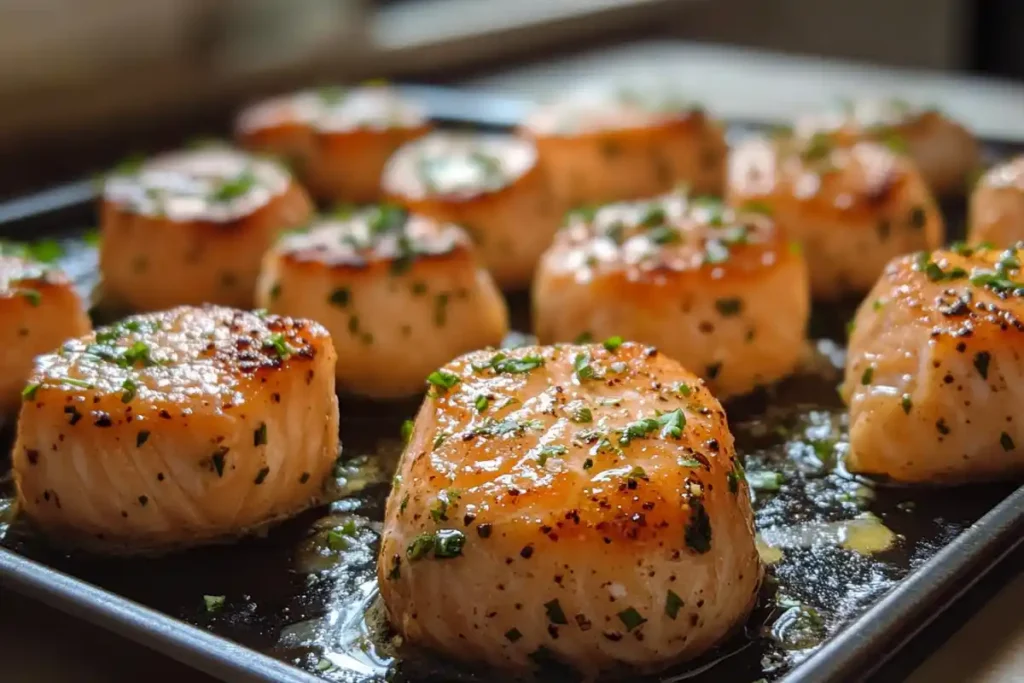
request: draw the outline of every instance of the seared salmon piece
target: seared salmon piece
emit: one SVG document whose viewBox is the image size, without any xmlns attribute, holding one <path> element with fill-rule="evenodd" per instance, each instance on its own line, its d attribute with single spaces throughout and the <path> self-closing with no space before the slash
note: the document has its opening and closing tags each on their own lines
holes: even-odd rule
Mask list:
<svg viewBox="0 0 1024 683">
<path fill-rule="evenodd" d="M 651 200 L 607 205 L 594 212 L 575 213 L 542 258 L 533 289 L 532 304 L 535 330 L 542 344 L 591 338 L 598 341 L 614 336 L 654 345 L 702 376 L 718 397 L 747 393 L 758 385 L 773 383 L 794 371 L 804 354 L 810 303 L 807 266 L 798 245 L 788 243 L 770 216 L 752 209 L 736 211 L 716 200 L 677 193 Z"/>
<path fill-rule="evenodd" d="M 40 357 L 24 393 L 12 463 L 20 510 L 39 528 L 59 540 L 105 553 L 157 552 L 230 538 L 295 514 L 317 503 L 338 454 L 338 407 L 334 389 L 335 353 L 326 329 L 313 322 L 210 306 L 201 308 L 182 307 L 161 313 L 134 316 L 63 344 L 59 350 Z"/>
<path fill-rule="evenodd" d="M 807 141 L 791 138 L 755 138 L 742 142 L 730 155 L 727 201 L 737 207 L 755 205 L 769 211 L 787 236 L 803 245 L 810 270 L 812 298 L 831 299 L 865 292 L 872 286 L 890 258 L 917 250 L 937 248 L 944 240 L 944 222 L 929 189 L 910 160 L 879 144 L 867 142 L 847 146 L 836 145 L 823 135 Z"/>
<path fill-rule="evenodd" d="M 957 246 L 949 250 L 919 253 L 893 260 L 857 312 L 849 347 L 843 392 L 850 411 L 850 451 L 846 466 L 852 472 L 884 476 L 901 482 L 950 483 L 1021 475 L 1024 471 L 1024 425 L 1016 398 L 1024 393 L 1017 379 L 1024 371 L 1024 281 L 1020 270 L 1024 245 L 1019 243 L 1006 250 Z"/>
<path fill-rule="evenodd" d="M 414 213 L 461 225 L 476 242 L 479 255 L 499 286 L 505 289 L 521 289 L 528 286 L 539 256 L 550 243 L 564 215 L 564 207 L 554 200 L 547 179 L 538 164 L 536 149 L 529 141 L 509 135 L 438 132 L 414 141 L 399 149 L 386 166 L 383 180 L 385 192 L 389 199 Z"/>
<path fill-rule="evenodd" d="M 917 106 L 897 98 L 881 99 L 876 98 L 843 102 L 833 110 L 804 116 L 798 119 L 794 128 L 796 135 L 805 139 L 823 135 L 842 145 L 852 145 L 866 140 L 882 143 L 911 159 L 934 194 L 942 196 L 964 194 L 968 180 L 980 164 L 980 146 L 974 135 L 961 124 L 933 107 Z"/>
<path fill-rule="evenodd" d="M 155 157 L 130 172 L 115 173 L 105 181 L 100 208 L 101 233 L 100 262 L 104 302 L 138 311 L 158 310 L 178 305 L 212 303 L 251 309 L 256 279 L 263 255 L 281 232 L 307 223 L 312 215 L 312 204 L 304 191 L 279 164 L 227 148 L 207 147 Z"/>
<path fill-rule="evenodd" d="M 432 130 L 423 108 L 386 84 L 367 84 L 353 88 L 336 87 L 276 97 L 254 105 L 241 113 L 236 124 L 236 138 L 243 147 L 255 151 L 273 154 L 286 161 L 314 197 L 327 201 L 359 203 L 370 203 L 382 199 L 381 174 L 388 159 L 398 147 Z"/>
<path fill-rule="evenodd" d="M 286 235 L 266 257 L 258 289 L 258 304 L 272 312 L 319 320 L 330 332 L 338 353 L 337 380 L 340 389 L 375 398 L 395 398 L 423 393 L 423 378 L 435 368 L 468 351 L 500 344 L 508 331 L 508 310 L 492 278 L 479 262 L 471 240 L 461 228 L 385 205 L 364 210 L 347 217 L 322 219 L 307 230 Z"/>
<path fill-rule="evenodd" d="M 68 338 L 87 334 L 92 328 L 81 299 L 65 274 L 58 269 L 20 257 L 3 255 L 0 259 L 0 335 L 3 351 L 0 355 L 0 413 L 11 414 L 17 412 L 25 383 L 32 371 L 34 360 L 37 355 L 55 350 Z"/>
<path fill-rule="evenodd" d="M 556 660 L 587 676 L 654 672 L 707 651 L 745 621 L 754 603 L 763 572 L 756 549 L 748 489 L 722 407 L 697 377 L 652 348 L 627 344 L 541 346 L 467 354 L 429 376 L 431 390 L 417 416 L 387 504 L 378 568 L 380 590 L 392 624 L 407 644 L 440 652 L 456 659 L 499 667 L 504 672 L 525 670 L 541 659 Z"/>
<path fill-rule="evenodd" d="M 724 184 L 727 149 L 723 126 L 693 102 L 664 92 L 582 90 L 538 108 L 527 118 L 520 130 L 534 141 L 558 196 L 567 206 L 574 207 L 650 197 L 667 192 L 680 185 L 686 185 L 697 194 L 721 194 Z"/>
<path fill-rule="evenodd" d="M 988 243 L 998 247 L 1008 247 L 1024 239 L 1024 154 L 994 167 L 980 178 L 970 198 L 968 233 L 969 242 L 973 244 Z"/>
</svg>

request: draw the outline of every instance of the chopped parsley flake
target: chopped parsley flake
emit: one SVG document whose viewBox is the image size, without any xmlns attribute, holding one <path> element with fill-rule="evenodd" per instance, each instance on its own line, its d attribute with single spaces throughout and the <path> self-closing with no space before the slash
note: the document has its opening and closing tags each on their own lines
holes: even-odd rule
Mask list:
<svg viewBox="0 0 1024 683">
<path fill-rule="evenodd" d="M 456 385 L 460 380 L 458 376 L 443 370 L 439 370 L 431 373 L 427 378 L 428 383 L 436 387 L 440 393 L 444 393 Z"/>
<path fill-rule="evenodd" d="M 204 595 L 203 598 L 205 608 L 208 613 L 213 613 L 221 611 L 224 606 L 226 599 L 225 595 Z"/>
<path fill-rule="evenodd" d="M 145 430 L 141 430 L 137 435 L 136 442 L 137 447 L 141 447 L 142 445 L 146 443 L 149 438 L 150 432 Z"/>
<path fill-rule="evenodd" d="M 901 406 L 905 414 L 909 414 L 912 408 L 912 404 L 911 395 L 908 393 L 903 393 L 901 400 Z"/>
<path fill-rule="evenodd" d="M 520 631 L 516 628 L 512 628 L 505 632 L 504 636 L 509 642 L 514 643 L 521 639 L 522 635 Z"/>
<path fill-rule="evenodd" d="M 261 485 L 265 480 L 270 471 L 270 467 L 264 467 L 259 470 L 254 481 L 254 485 Z"/>
<path fill-rule="evenodd" d="M 558 599 L 555 599 L 543 604 L 549 621 L 554 624 L 565 625 L 569 623 Z"/>
<path fill-rule="evenodd" d="M 987 380 L 990 361 L 991 359 L 991 354 L 986 351 L 981 351 L 976 353 L 973 362 L 975 367 L 982 378 Z"/>
<path fill-rule="evenodd" d="M 664 438 L 672 438 L 677 439 L 681 438 L 682 432 L 686 425 L 686 418 L 681 408 L 678 408 L 672 411 L 664 413 L 657 418 L 658 423 L 662 426 L 661 436 Z"/>
<path fill-rule="evenodd" d="M 712 530 L 709 517 L 703 503 L 699 500 L 691 499 L 689 505 L 691 513 L 685 532 L 684 538 L 687 546 L 699 554 L 703 554 L 709 551 L 711 547 Z"/>
<path fill-rule="evenodd" d="M 571 412 L 570 419 L 575 423 L 589 423 L 593 421 L 592 411 L 587 407 L 579 407 Z"/>
<path fill-rule="evenodd" d="M 217 202 L 229 202 L 245 195 L 252 190 L 257 183 L 257 179 L 251 169 L 247 169 L 234 178 L 224 180 L 210 195 L 211 200 Z"/>
<path fill-rule="evenodd" d="M 861 378 L 861 384 L 865 386 L 870 385 L 873 379 L 874 367 L 869 365 L 863 372 Z"/>
<path fill-rule="evenodd" d="M 450 529 L 441 529 L 434 533 L 419 534 L 407 547 L 407 556 L 410 561 L 417 561 L 427 558 L 432 553 L 435 559 L 450 559 L 460 556 L 465 542 L 465 536 L 461 531 Z"/>
<path fill-rule="evenodd" d="M 489 399 L 487 395 L 480 394 L 475 400 L 474 403 L 476 409 L 478 413 L 482 413 L 486 411 L 489 405 Z"/>
<path fill-rule="evenodd" d="M 258 428 L 254 432 L 254 446 L 266 445 L 268 443 L 267 438 L 267 426 L 265 422 L 261 422 Z"/>
<path fill-rule="evenodd" d="M 743 303 L 741 299 L 737 298 L 724 298 L 716 300 L 715 305 L 716 309 L 722 316 L 727 317 L 733 316 L 738 314 L 742 311 Z"/>
<path fill-rule="evenodd" d="M 647 418 L 628 423 L 620 435 L 619 440 L 619 445 L 628 445 L 633 439 L 644 438 L 654 431 L 658 429 L 661 424 L 658 419 L 651 418 Z"/>
<path fill-rule="evenodd" d="M 272 348 L 280 360 L 286 360 L 296 351 L 287 342 L 282 333 L 274 333 L 263 341 L 263 347 L 268 349 Z"/>
<path fill-rule="evenodd" d="M 22 397 L 27 400 L 34 400 L 35 397 L 38 390 L 42 385 L 41 383 L 31 383 L 26 386 L 22 391 Z"/>
<path fill-rule="evenodd" d="M 591 364 L 591 359 L 589 353 L 584 352 L 576 354 L 573 362 L 574 372 L 578 380 L 582 382 L 587 380 L 596 378 L 597 374 L 595 369 Z"/>
<path fill-rule="evenodd" d="M 121 402 L 126 404 L 131 402 L 137 396 L 138 385 L 132 378 L 126 378 L 122 384 L 123 391 L 121 397 Z"/>
<path fill-rule="evenodd" d="M 624 342 L 623 338 L 620 336 L 612 336 L 604 341 L 603 344 L 604 348 L 610 352 L 616 351 Z"/>
<path fill-rule="evenodd" d="M 780 490 L 781 486 L 784 481 L 784 477 L 783 473 L 767 470 L 759 471 L 746 471 L 745 476 L 749 486 L 754 490 L 760 492 L 774 492 Z"/>
<path fill-rule="evenodd" d="M 497 353 L 484 364 L 474 364 L 473 369 L 477 372 L 490 369 L 499 374 L 507 373 L 510 374 L 517 374 L 529 372 L 543 365 L 545 361 L 543 357 L 532 355 L 525 356 L 521 358 L 508 357 L 505 353 Z"/>
<path fill-rule="evenodd" d="M 329 303 L 335 306 L 341 307 L 345 307 L 350 303 L 351 295 L 349 288 L 338 288 L 332 292 L 329 298 Z"/>
<path fill-rule="evenodd" d="M 401 427 L 401 434 L 403 442 L 407 443 L 410 439 L 413 432 L 414 424 L 412 420 L 407 419 L 403 423 Z"/>
<path fill-rule="evenodd" d="M 670 619 L 675 620 L 677 617 L 680 610 L 685 604 L 683 600 L 676 593 L 669 589 L 666 596 L 665 613 Z"/>
<path fill-rule="evenodd" d="M 41 303 L 42 299 L 42 295 L 38 290 L 27 288 L 19 288 L 16 293 L 27 300 L 31 306 L 38 307 Z"/>
<path fill-rule="evenodd" d="M 648 621 L 633 607 L 629 607 L 626 609 L 621 611 L 617 615 L 627 630 L 628 631 L 632 631 Z"/>
<path fill-rule="evenodd" d="M 557 444 L 549 444 L 541 448 L 538 457 L 538 463 L 540 466 L 544 466 L 550 457 L 557 457 L 565 455 L 568 449 L 563 445 Z"/>
</svg>

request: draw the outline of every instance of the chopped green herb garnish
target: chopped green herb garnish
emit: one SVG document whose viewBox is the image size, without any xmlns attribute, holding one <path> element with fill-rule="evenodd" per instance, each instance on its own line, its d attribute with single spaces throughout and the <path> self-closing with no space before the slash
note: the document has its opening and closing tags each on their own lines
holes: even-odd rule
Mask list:
<svg viewBox="0 0 1024 683">
<path fill-rule="evenodd" d="M 475 399 L 474 404 L 476 409 L 478 413 L 482 413 L 486 411 L 489 406 L 489 396 L 481 394 Z"/>
<path fill-rule="evenodd" d="M 911 395 L 908 393 L 903 393 L 901 400 L 901 406 L 905 414 L 909 414 L 912 408 L 912 404 Z"/>
<path fill-rule="evenodd" d="M 443 370 L 439 370 L 431 373 L 427 378 L 428 383 L 436 387 L 440 393 L 444 393 L 456 385 L 460 380 L 458 376 L 452 373 Z"/>
<path fill-rule="evenodd" d="M 727 474 L 727 482 L 730 493 L 734 494 L 738 493 L 740 480 L 745 477 L 745 474 L 743 466 L 739 456 L 734 456 L 732 467 Z"/>
<path fill-rule="evenodd" d="M 589 458 L 586 458 L 582 466 L 583 471 L 584 470 L 588 470 L 592 468 L 594 464 L 592 458 L 587 457 Z"/>
<path fill-rule="evenodd" d="M 710 551 L 712 531 L 710 520 L 702 501 L 691 498 L 689 505 L 691 513 L 685 532 L 684 538 L 687 546 L 696 552 L 702 554 Z"/>
<path fill-rule="evenodd" d="M 330 304 L 340 307 L 346 307 L 349 303 L 351 299 L 351 294 L 349 288 L 336 288 L 331 294 L 329 298 Z"/>
<path fill-rule="evenodd" d="M 257 183 L 257 179 L 251 169 L 247 169 L 234 178 L 224 180 L 210 195 L 211 200 L 217 202 L 228 202 L 243 196 L 249 192 Z"/>
<path fill-rule="evenodd" d="M 211 464 L 218 477 L 222 477 L 223 475 L 225 460 L 226 448 L 216 451 L 211 457 Z"/>
<path fill-rule="evenodd" d="M 619 618 L 628 631 L 631 631 L 640 626 L 647 621 L 635 608 L 630 607 L 618 613 Z"/>
<path fill-rule="evenodd" d="M 594 368 L 590 363 L 591 359 L 589 353 L 583 352 L 576 354 L 573 362 L 574 372 L 578 380 L 582 382 L 596 377 L 596 372 Z"/>
<path fill-rule="evenodd" d="M 227 597 L 223 595 L 204 595 L 203 598 L 205 608 L 208 613 L 212 613 L 220 611 L 224 606 Z"/>
<path fill-rule="evenodd" d="M 407 444 L 410 439 L 414 428 L 414 422 L 408 419 L 403 422 L 401 429 L 401 434 L 403 442 Z"/>
<path fill-rule="evenodd" d="M 42 299 L 42 295 L 38 290 L 27 288 L 18 288 L 16 293 L 26 299 L 32 307 L 38 307 L 41 303 Z"/>
<path fill-rule="evenodd" d="M 873 366 L 867 366 L 863 372 L 861 378 L 861 384 L 866 386 L 871 384 L 873 377 L 874 370 Z"/>
<path fill-rule="evenodd" d="M 587 407 L 579 407 L 570 413 L 570 419 L 575 423 L 591 423 L 593 418 L 591 410 Z"/>
<path fill-rule="evenodd" d="M 773 216 L 773 209 L 767 202 L 760 200 L 749 200 L 741 204 L 740 211 L 744 212 L 755 213 L 769 216 Z"/>
<path fill-rule="evenodd" d="M 666 596 L 665 613 L 670 619 L 675 620 L 677 617 L 680 609 L 684 606 L 684 602 L 676 593 L 669 589 Z"/>
<path fill-rule="evenodd" d="M 658 419 L 651 418 L 647 418 L 628 423 L 619 436 L 619 445 L 627 445 L 634 439 L 647 437 L 652 432 L 658 429 L 661 424 Z"/>
<path fill-rule="evenodd" d="M 746 471 L 745 476 L 748 484 L 753 490 L 761 492 L 774 492 L 780 490 L 782 483 L 784 483 L 784 477 L 782 473 L 768 470 L 762 470 L 760 471 Z"/>
<path fill-rule="evenodd" d="M 283 333 L 274 333 L 263 341 L 263 348 L 272 348 L 281 360 L 287 360 L 295 351 L 287 342 Z"/>
<path fill-rule="evenodd" d="M 657 419 L 658 423 L 662 426 L 661 434 L 662 438 L 670 438 L 677 439 L 681 438 L 682 432 L 686 425 L 686 418 L 681 408 L 661 414 Z"/>
<path fill-rule="evenodd" d="M 27 400 L 34 400 L 38 390 L 42 385 L 41 383 L 31 383 L 26 386 L 22 391 L 22 397 Z"/>
<path fill-rule="evenodd" d="M 543 604 L 549 621 L 554 624 L 565 625 L 569 623 L 558 599 L 555 599 Z"/>
<path fill-rule="evenodd" d="M 1011 451 L 1015 450 L 1015 444 L 1011 436 L 1007 432 L 1002 432 L 1000 438 L 1000 443 L 1004 451 Z"/>
<path fill-rule="evenodd" d="M 126 378 L 121 385 L 123 389 L 121 397 L 121 401 L 126 404 L 131 402 L 137 395 L 138 385 L 132 378 Z"/>
<path fill-rule="evenodd" d="M 675 384 L 672 388 L 674 392 L 685 398 L 691 396 L 692 390 L 690 386 L 684 383 L 679 383 Z"/>
<path fill-rule="evenodd" d="M 265 480 L 269 473 L 270 469 L 269 467 L 264 467 L 259 470 L 254 481 L 254 485 L 261 485 Z"/>
<path fill-rule="evenodd" d="M 556 444 L 550 444 L 542 447 L 538 456 L 538 464 L 543 467 L 550 457 L 557 457 L 565 455 L 567 449 L 564 445 Z"/>
<path fill-rule="evenodd" d="M 142 445 L 146 443 L 150 435 L 149 431 L 144 430 L 137 433 L 136 443 L 137 447 L 141 447 Z"/>
<path fill-rule="evenodd" d="M 592 332 L 584 331 L 577 336 L 574 341 L 575 344 L 587 344 L 593 342 L 594 338 Z"/>
<path fill-rule="evenodd" d="M 604 348 L 610 352 L 616 351 L 624 342 L 623 338 L 620 336 L 612 336 L 605 340 L 603 343 Z"/>
<path fill-rule="evenodd" d="M 989 367 L 991 358 L 991 354 L 986 351 L 981 351 L 976 353 L 973 362 L 975 367 L 982 378 L 987 380 Z"/>
<path fill-rule="evenodd" d="M 254 446 L 266 445 L 268 443 L 267 436 L 267 426 L 265 422 L 261 422 L 258 428 L 254 432 Z"/>
<path fill-rule="evenodd" d="M 490 369 L 499 374 L 505 373 L 512 374 L 526 373 L 543 365 L 545 361 L 541 356 L 530 355 L 519 358 L 510 357 L 503 353 L 497 353 L 484 364 L 473 364 L 474 371 L 482 371 Z"/>
<path fill-rule="evenodd" d="M 340 530 L 332 529 L 327 532 L 326 536 L 327 544 L 330 550 L 339 551 L 349 550 L 350 544 L 343 533 Z"/>
<path fill-rule="evenodd" d="M 743 303 L 740 298 L 725 298 L 716 300 L 715 305 L 717 310 L 722 316 L 727 317 L 733 316 L 738 314 L 742 311 Z"/>
<path fill-rule="evenodd" d="M 504 636 L 509 642 L 514 643 L 521 639 L 522 635 L 520 631 L 515 628 L 513 628 L 505 632 Z"/>
</svg>

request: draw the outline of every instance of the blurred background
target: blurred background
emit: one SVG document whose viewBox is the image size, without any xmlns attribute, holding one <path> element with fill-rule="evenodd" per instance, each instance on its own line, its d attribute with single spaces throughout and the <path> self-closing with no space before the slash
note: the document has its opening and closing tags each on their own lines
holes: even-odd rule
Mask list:
<svg viewBox="0 0 1024 683">
<path fill-rule="evenodd" d="M 0 197 L 83 175 L 132 152 L 157 149 L 196 135 L 226 132 L 238 106 L 259 96 L 306 85 L 380 77 L 424 83 L 457 83 L 535 99 L 582 78 L 626 79 L 654 73 L 671 80 L 721 116 L 782 119 L 800 109 L 861 90 L 921 99 L 949 108 L 987 135 L 1016 135 L 1024 122 L 1024 49 L 1019 48 L 1019 33 L 1024 27 L 1024 2 L 1007 0 L 535 0 L 0 0 Z M 978 76 L 965 91 L 948 78 L 956 74 Z M 881 71 L 868 65 L 895 67 L 901 71 Z"/>
</svg>

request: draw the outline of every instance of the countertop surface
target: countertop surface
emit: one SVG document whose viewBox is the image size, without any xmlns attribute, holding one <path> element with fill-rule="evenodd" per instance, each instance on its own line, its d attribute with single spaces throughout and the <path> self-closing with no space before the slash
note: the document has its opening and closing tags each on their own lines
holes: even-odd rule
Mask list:
<svg viewBox="0 0 1024 683">
<path fill-rule="evenodd" d="M 618 47 L 536 66 L 517 69 L 473 82 L 473 86 L 541 99 L 582 78 L 609 80 L 661 78 L 676 83 L 720 116 L 785 120 L 798 111 L 827 105 L 837 97 L 895 94 L 910 100 L 935 104 L 959 117 L 984 135 L 1024 141 L 1024 85 L 914 71 L 892 71 L 868 66 L 678 42 L 651 42 Z M 0 681 L 21 682 L 83 683 L 121 681 L 186 681 L 200 683 L 211 679 L 183 665 L 0 587 Z M 967 595 L 950 616 L 924 631 L 894 663 L 874 677 L 880 682 L 905 677 L 914 683 L 1004 683 L 1024 681 L 1024 552 L 1019 548 L 1000 568 Z"/>
</svg>

